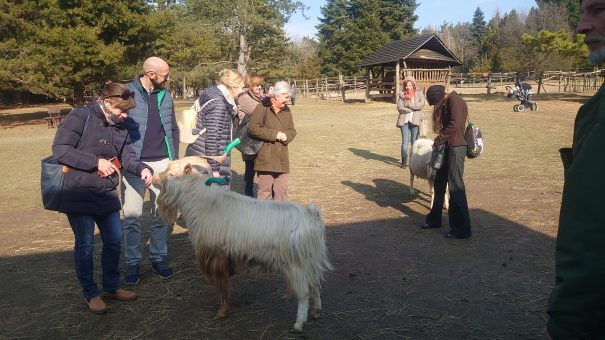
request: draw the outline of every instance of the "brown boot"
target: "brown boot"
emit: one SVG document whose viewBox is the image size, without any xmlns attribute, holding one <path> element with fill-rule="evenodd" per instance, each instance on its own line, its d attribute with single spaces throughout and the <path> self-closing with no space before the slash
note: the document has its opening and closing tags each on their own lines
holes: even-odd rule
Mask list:
<svg viewBox="0 0 605 340">
<path fill-rule="evenodd" d="M 133 292 L 125 290 L 126 289 L 119 288 L 115 292 L 111 292 L 105 291 L 105 295 L 113 299 L 116 299 L 122 301 L 132 301 L 137 299 L 137 294 Z"/>
<path fill-rule="evenodd" d="M 106 312 L 107 312 L 108 308 L 107 306 L 101 297 L 102 296 L 98 296 L 86 301 L 89 309 L 92 313 L 98 314 L 102 314 Z"/>
</svg>

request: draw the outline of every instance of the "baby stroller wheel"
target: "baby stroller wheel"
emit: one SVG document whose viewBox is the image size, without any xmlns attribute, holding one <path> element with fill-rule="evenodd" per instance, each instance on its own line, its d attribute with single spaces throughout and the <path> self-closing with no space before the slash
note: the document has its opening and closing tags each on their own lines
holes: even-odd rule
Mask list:
<svg viewBox="0 0 605 340">
<path fill-rule="evenodd" d="M 525 106 L 523 104 L 519 104 L 518 106 L 517 104 L 517 111 L 520 112 L 524 111 L 525 110 Z"/>
<path fill-rule="evenodd" d="M 516 112 L 518 112 L 518 105 L 514 105 L 513 107 L 513 111 Z"/>
</svg>

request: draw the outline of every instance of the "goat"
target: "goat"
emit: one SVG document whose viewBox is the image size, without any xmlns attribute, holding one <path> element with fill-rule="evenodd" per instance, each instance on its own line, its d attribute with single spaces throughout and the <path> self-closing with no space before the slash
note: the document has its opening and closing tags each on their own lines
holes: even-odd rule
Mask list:
<svg viewBox="0 0 605 340">
<path fill-rule="evenodd" d="M 437 171 L 430 167 L 430 163 L 432 152 L 433 140 L 421 138 L 415 141 L 412 147 L 409 161 L 410 179 L 410 195 L 414 197 L 416 193 L 414 187 L 414 177 L 418 177 L 427 180 L 430 188 L 431 196 L 431 209 L 434 201 L 434 177 Z M 446 190 L 444 202 L 444 207 L 447 211 L 449 207 L 449 194 L 446 186 Z"/>
<path fill-rule="evenodd" d="M 233 192 L 204 185 L 209 176 L 195 171 L 195 165 L 208 169 L 207 161 L 200 157 L 188 157 L 169 163 L 165 171 L 155 176 L 153 182 L 161 189 L 157 200 L 160 217 L 169 224 L 175 221 L 179 211 L 189 230 L 189 234 L 200 269 L 219 293 L 221 303 L 216 318 L 225 318 L 230 310 L 229 299 L 230 278 L 239 266 L 260 265 L 269 271 L 283 274 L 289 290 L 298 299 L 298 308 L 294 330 L 300 333 L 309 313 L 309 299 L 311 303 L 310 316 L 314 319 L 321 317 L 320 289 L 324 272 L 334 269 L 328 260 L 325 239 L 325 227 L 320 209 L 314 205 L 304 207 L 294 202 L 258 200 Z"/>
</svg>

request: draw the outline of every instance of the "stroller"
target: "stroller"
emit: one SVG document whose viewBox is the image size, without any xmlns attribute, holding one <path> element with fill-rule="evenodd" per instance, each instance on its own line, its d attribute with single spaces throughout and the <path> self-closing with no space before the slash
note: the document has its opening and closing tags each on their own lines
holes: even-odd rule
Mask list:
<svg viewBox="0 0 605 340">
<path fill-rule="evenodd" d="M 537 111 L 538 107 L 537 103 L 531 100 L 533 93 L 531 90 L 531 85 L 527 83 L 518 83 L 518 81 L 514 87 L 506 85 L 507 95 L 508 98 L 514 97 L 520 101 L 520 104 L 513 105 L 513 110 L 516 112 L 521 112 L 528 108 L 532 111 Z"/>
</svg>

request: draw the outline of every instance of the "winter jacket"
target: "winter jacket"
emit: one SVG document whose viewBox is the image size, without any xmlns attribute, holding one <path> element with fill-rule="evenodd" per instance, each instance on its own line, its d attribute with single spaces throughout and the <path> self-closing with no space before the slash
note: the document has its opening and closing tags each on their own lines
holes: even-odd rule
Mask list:
<svg viewBox="0 0 605 340">
<path fill-rule="evenodd" d="M 437 146 L 445 144 L 450 147 L 462 146 L 466 146 L 467 144 L 464 134 L 468 113 L 468 108 L 466 103 L 459 94 L 453 91 L 447 97 L 442 105 L 441 111 L 442 117 L 442 122 L 443 126 L 439 132 L 438 136 L 435 138 L 434 143 Z"/>
<path fill-rule="evenodd" d="M 289 173 L 289 162 L 288 145 L 296 136 L 296 132 L 293 121 L 292 113 L 287 105 L 280 112 L 276 113 L 272 110 L 270 98 L 268 97 L 261 101 L 262 105 L 258 105 L 252 114 L 251 120 L 249 126 L 249 132 L 252 137 L 259 140 L 265 141 L 265 143 L 257 155 L 254 167 L 255 171 L 263 171 L 281 173 Z M 280 131 L 287 135 L 287 141 L 283 143 L 277 140 L 277 133 Z"/>
<path fill-rule="evenodd" d="M 211 156 L 216 156 L 224 154 L 224 149 L 232 140 L 232 119 L 236 114 L 234 105 L 230 104 L 222 92 L 216 85 L 209 88 L 200 95 L 199 102 L 200 106 L 211 100 L 198 115 L 196 127 L 200 129 L 206 128 L 206 132 L 199 137 L 196 141 L 188 146 L 186 152 L 186 156 L 204 155 Z M 221 165 L 213 160 L 208 160 L 214 171 L 219 171 L 220 176 L 231 176 L 231 157 L 228 155 Z"/>
<path fill-rule="evenodd" d="M 253 94 L 249 91 L 244 92 L 236 99 L 238 112 L 238 117 L 240 122 L 244 118 L 244 114 L 250 116 L 256 107 L 260 104 L 260 100 Z M 256 155 L 250 155 L 242 154 L 242 158 L 245 162 L 245 160 L 254 160 L 256 157 Z"/>
<path fill-rule="evenodd" d="M 411 81 L 414 85 L 415 89 L 414 96 L 411 102 L 405 101 L 404 96 L 404 91 L 401 91 L 398 97 L 397 104 L 397 108 L 400 115 L 406 115 L 398 119 L 407 122 L 409 122 L 414 125 L 420 125 L 422 118 L 422 110 L 425 105 L 425 98 L 423 93 L 421 89 L 416 86 L 415 79 L 409 75 L 408 77 L 404 78 L 404 82 L 407 81 Z"/>
<path fill-rule="evenodd" d="M 145 138 L 158 138 L 163 139 L 167 137 L 170 153 L 173 159 L 177 159 L 179 151 L 179 130 L 176 121 L 173 99 L 167 90 L 163 90 L 154 89 L 152 93 L 162 92 L 163 91 L 164 95 L 159 107 L 161 115 L 162 125 L 164 129 L 164 135 L 158 136 L 146 136 L 146 131 L 148 116 L 148 106 L 149 95 L 142 84 L 138 76 L 127 86 L 135 93 L 134 100 L 135 98 L 136 107 L 130 110 L 127 118 L 125 124 L 132 142 L 133 148 L 139 159 L 143 148 L 143 142 Z M 168 156 L 168 148 L 167 150 L 167 158 Z"/>
<path fill-rule="evenodd" d="M 104 158 L 109 159 L 115 157 L 119 159 L 122 166 L 122 171 L 128 171 L 139 176 L 146 166 L 140 161 L 130 143 L 125 125 L 109 125 L 101 108 L 97 102 L 93 101 L 89 106 L 79 107 L 70 112 L 57 130 L 52 147 L 53 156 L 61 163 L 69 167 L 64 176 L 63 193 L 58 211 L 72 214 L 103 215 L 120 210 L 121 206 L 116 188 L 119 183 L 119 176 L 117 172 L 110 176 L 102 177 L 97 174 L 98 158 Z"/>
<path fill-rule="evenodd" d="M 549 315 L 548 330 L 553 339 L 605 339 L 605 213 L 603 209 L 603 192 L 605 192 L 605 157 L 603 157 L 603 145 L 605 145 L 605 84 L 598 92 L 581 107 L 576 117 L 574 129 L 572 150 L 561 150 L 572 153 L 567 157 L 563 157 L 565 166 L 563 191 L 555 253 L 555 265 L 556 283 L 551 294 L 547 310 Z"/>
</svg>

